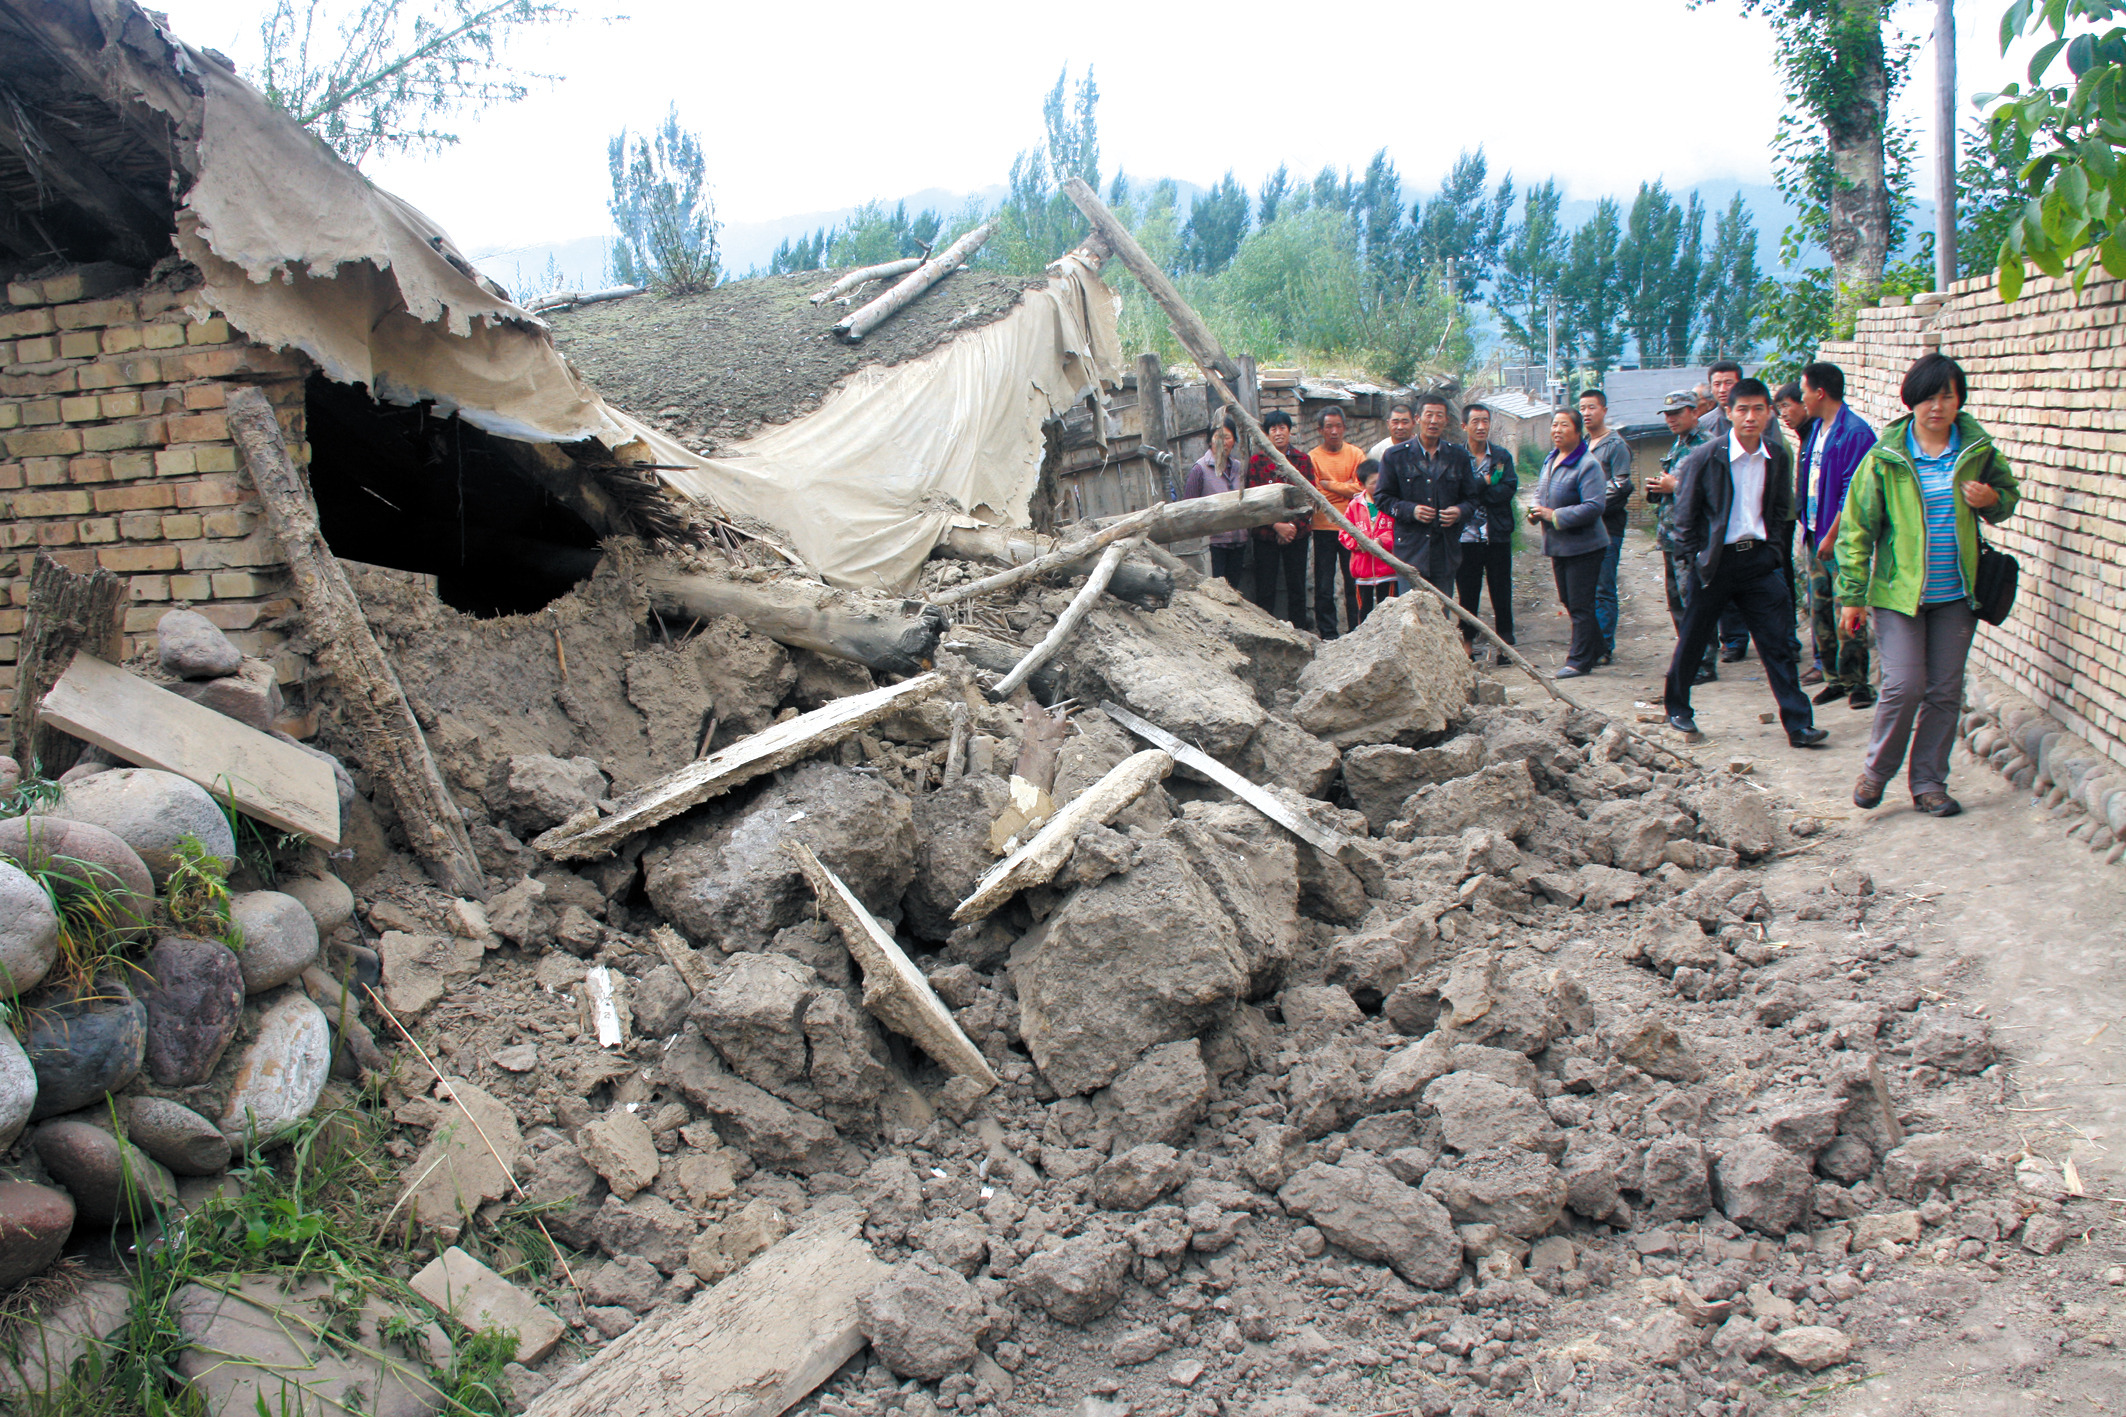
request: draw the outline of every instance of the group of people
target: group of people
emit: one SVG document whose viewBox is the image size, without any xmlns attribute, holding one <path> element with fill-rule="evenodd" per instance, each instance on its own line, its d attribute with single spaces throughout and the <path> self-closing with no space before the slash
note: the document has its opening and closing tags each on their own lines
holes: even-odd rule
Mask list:
<svg viewBox="0 0 2126 1417">
<path fill-rule="evenodd" d="M 1831 736 L 1814 722 L 1815 709 L 1840 701 L 1874 713 L 1853 802 L 1871 810 L 1903 766 L 1916 810 L 1947 818 L 1962 810 L 1946 789 L 1966 661 L 1976 628 L 1979 527 L 2011 516 L 2020 492 L 2009 463 L 1965 406 L 1968 380 L 1956 362 L 1934 352 L 1912 365 L 1900 389 L 1908 414 L 1876 433 L 1846 403 L 1843 371 L 1821 361 L 1775 392 L 1728 360 L 1711 366 L 1706 386 L 1669 393 L 1661 408 L 1674 442 L 1647 486 L 1676 641 L 1663 686 L 1668 726 L 1695 737 L 1691 692 L 1755 646 L 1790 745 L 1821 748 Z M 1346 441 L 1347 421 L 1335 408 L 1318 415 L 1316 448 L 1296 450 L 1291 416 L 1275 411 L 1261 420 L 1271 442 L 1365 536 L 1475 617 L 1488 587 L 1497 639 L 1514 644 L 1511 565 L 1518 480 L 1512 451 L 1490 442 L 1492 411 L 1480 402 L 1462 408 L 1463 442 L 1447 441 L 1451 410 L 1445 397 L 1430 394 L 1390 410 L 1389 435 L 1364 453 Z M 1591 389 L 1552 419 L 1551 446 L 1525 517 L 1540 533 L 1572 635 L 1558 679 L 1585 676 L 1613 659 L 1618 620 L 1617 580 L 1633 484 L 1631 448 L 1609 422 L 1606 395 Z M 1211 537 L 1211 569 L 1273 614 L 1281 582 L 1290 620 L 1329 639 L 1337 635 L 1340 581 L 1344 625 L 1355 628 L 1380 601 L 1416 585 L 1324 514 Z M 1188 475 L 1185 498 L 1279 481 L 1275 459 L 1264 452 L 1242 459 L 1230 421 Z M 1796 609 L 1806 605 L 1814 662 L 1804 669 Z M 1466 620 L 1463 635 L 1472 656 L 1482 653 Z"/>
</svg>

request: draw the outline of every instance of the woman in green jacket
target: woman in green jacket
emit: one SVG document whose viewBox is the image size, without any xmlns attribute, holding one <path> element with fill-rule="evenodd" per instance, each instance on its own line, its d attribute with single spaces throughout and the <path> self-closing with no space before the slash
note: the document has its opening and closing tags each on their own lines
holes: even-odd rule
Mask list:
<svg viewBox="0 0 2126 1417">
<path fill-rule="evenodd" d="M 1873 809 L 1909 752 L 1909 781 L 1915 809 L 1941 818 L 1957 815 L 1962 807 L 1945 789 L 1961 700 L 1965 665 L 1977 622 L 1973 592 L 1977 559 L 1977 521 L 1999 524 L 2013 512 L 2019 497 L 2018 483 L 2006 459 L 1977 420 L 1961 412 L 1969 391 L 1963 369 L 1945 356 L 1932 352 L 1913 365 L 1903 380 L 1901 399 L 1911 414 L 1890 424 L 1854 473 L 1837 533 L 1837 597 L 1845 633 L 1859 633 L 1872 607 L 1882 680 L 1866 756 L 1852 796 L 1857 807 Z"/>
</svg>

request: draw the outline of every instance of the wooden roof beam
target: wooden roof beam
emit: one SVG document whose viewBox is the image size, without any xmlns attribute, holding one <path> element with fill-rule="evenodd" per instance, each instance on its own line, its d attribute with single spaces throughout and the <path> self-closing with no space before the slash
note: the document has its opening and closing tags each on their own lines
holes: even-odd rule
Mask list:
<svg viewBox="0 0 2126 1417">
<path fill-rule="evenodd" d="M 139 236 L 142 255 L 152 254 L 174 227 L 174 213 L 158 210 L 137 192 L 115 180 L 64 137 L 47 129 L 26 131 L 26 113 L 11 104 L 0 104 L 0 147 L 16 154 L 37 182 L 112 227 Z"/>
</svg>

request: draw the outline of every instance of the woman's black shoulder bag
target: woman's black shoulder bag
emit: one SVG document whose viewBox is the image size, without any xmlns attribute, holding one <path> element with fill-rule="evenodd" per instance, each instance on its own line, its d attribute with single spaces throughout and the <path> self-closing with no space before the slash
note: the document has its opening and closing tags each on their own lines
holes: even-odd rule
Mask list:
<svg viewBox="0 0 2126 1417">
<path fill-rule="evenodd" d="M 1988 542 L 1981 531 L 1978 537 L 1977 560 L 1973 593 L 1978 617 L 1989 624 L 2000 625 L 2008 619 L 2012 611 L 2019 583 L 2019 563 L 2015 557 Z"/>
</svg>

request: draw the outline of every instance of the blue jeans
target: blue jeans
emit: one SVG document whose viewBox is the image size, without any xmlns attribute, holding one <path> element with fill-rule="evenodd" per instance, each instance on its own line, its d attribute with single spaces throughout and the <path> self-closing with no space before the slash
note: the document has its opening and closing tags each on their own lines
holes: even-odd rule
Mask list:
<svg viewBox="0 0 2126 1417">
<path fill-rule="evenodd" d="M 1612 538 L 1601 565 L 1595 593 L 1595 615 L 1603 654 L 1613 654 L 1616 631 L 1619 615 L 1618 578 L 1624 535 L 1616 532 Z"/>
</svg>

